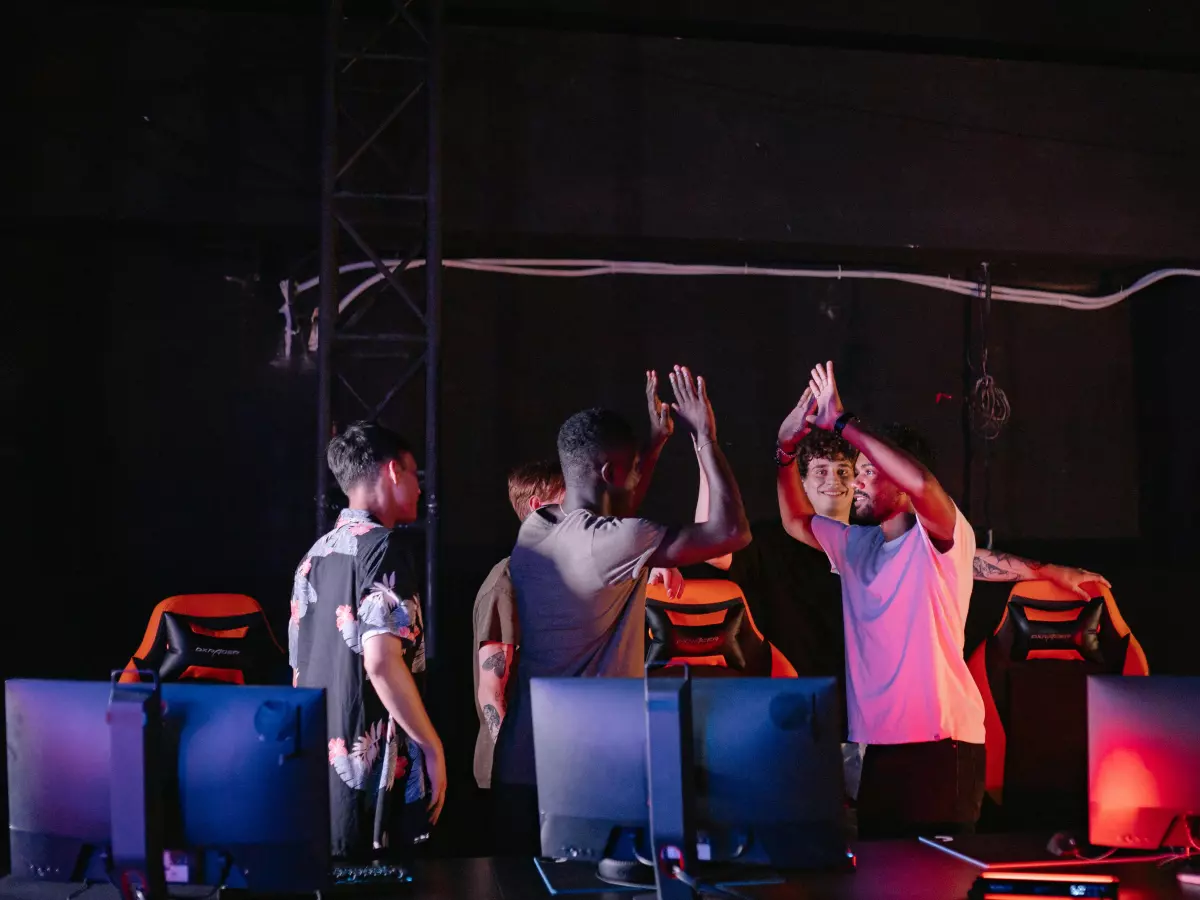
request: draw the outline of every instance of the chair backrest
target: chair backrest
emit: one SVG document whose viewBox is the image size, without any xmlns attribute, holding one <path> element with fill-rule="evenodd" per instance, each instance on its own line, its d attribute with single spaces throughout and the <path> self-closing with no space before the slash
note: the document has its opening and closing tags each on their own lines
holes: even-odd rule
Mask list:
<svg viewBox="0 0 1200 900">
<path fill-rule="evenodd" d="M 1054 820 L 1064 825 L 1086 822 L 1086 677 L 1090 674 L 1148 675 L 1147 657 L 1120 614 L 1110 590 L 1098 584 L 1085 585 L 1092 595 L 1087 601 L 1046 581 L 1018 582 L 1012 589 L 1003 617 L 992 635 L 973 652 L 967 664 L 984 698 L 987 751 L 987 787 L 989 795 L 1001 807 L 1006 827 Z"/>
<path fill-rule="evenodd" d="M 162 681 L 201 681 L 240 684 L 263 684 L 280 682 L 286 660 L 261 607 L 253 598 L 238 594 L 195 594 L 170 597 L 158 604 L 151 615 L 142 642 L 125 668 L 121 682 L 138 681 L 137 669 L 157 671 Z"/>
<path fill-rule="evenodd" d="M 687 580 L 682 598 L 668 600 L 665 588 L 658 584 L 648 586 L 646 610 L 647 629 L 646 662 L 664 664 L 651 674 L 669 674 L 673 668 L 686 663 L 702 675 L 735 675 L 765 677 L 796 677 L 796 670 L 777 648 L 765 639 L 755 624 L 741 589 L 732 581 L 713 579 Z"/>
</svg>

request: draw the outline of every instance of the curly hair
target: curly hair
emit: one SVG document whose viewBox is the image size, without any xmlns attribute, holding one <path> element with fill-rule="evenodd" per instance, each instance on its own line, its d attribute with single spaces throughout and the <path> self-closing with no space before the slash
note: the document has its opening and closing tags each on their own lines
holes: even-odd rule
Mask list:
<svg viewBox="0 0 1200 900">
<path fill-rule="evenodd" d="M 845 460 L 853 465 L 859 454 L 858 450 L 847 441 L 831 432 L 818 429 L 813 429 L 800 440 L 797 446 L 797 460 L 801 477 L 806 477 L 809 463 L 814 459 Z"/>
<path fill-rule="evenodd" d="M 523 521 L 531 511 L 529 504 L 530 498 L 537 497 L 543 501 L 562 495 L 565 490 L 565 483 L 560 464 L 555 459 L 522 464 L 515 469 L 508 475 L 508 496 L 515 513 Z"/>
</svg>

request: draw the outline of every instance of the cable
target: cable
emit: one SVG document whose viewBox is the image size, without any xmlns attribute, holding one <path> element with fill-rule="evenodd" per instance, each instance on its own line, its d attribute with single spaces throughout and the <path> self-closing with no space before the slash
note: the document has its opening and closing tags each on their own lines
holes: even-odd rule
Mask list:
<svg viewBox="0 0 1200 900">
<path fill-rule="evenodd" d="M 683 264 L 585 259 L 528 259 L 468 258 L 443 260 L 444 268 L 522 276 L 579 278 L 621 274 L 651 276 L 745 276 L 824 279 L 881 280 L 911 284 L 971 297 L 978 296 L 978 283 L 946 277 L 866 269 L 829 269 Z M 1107 295 L 1091 297 L 1059 292 L 999 286 L 992 288 L 991 297 L 1000 301 L 1052 306 L 1083 311 L 1106 309 L 1163 280 L 1174 277 L 1200 278 L 1200 268 L 1165 268 L 1148 273 L 1127 288 Z M 378 271 L 371 275 L 345 295 L 339 303 L 339 313 L 366 290 L 384 279 Z M 365 261 L 339 266 L 340 273 L 375 269 L 373 262 Z M 319 278 L 315 277 L 295 285 L 293 297 L 318 286 Z M 413 259 L 406 268 L 415 269 L 425 265 L 424 259 Z M 401 260 L 389 259 L 383 262 L 394 272 Z M 281 293 L 286 290 L 286 282 L 280 282 Z"/>
</svg>

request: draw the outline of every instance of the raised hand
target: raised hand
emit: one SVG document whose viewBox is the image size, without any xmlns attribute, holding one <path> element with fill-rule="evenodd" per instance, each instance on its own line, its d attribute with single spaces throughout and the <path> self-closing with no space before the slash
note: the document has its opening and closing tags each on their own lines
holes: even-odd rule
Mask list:
<svg viewBox="0 0 1200 900">
<path fill-rule="evenodd" d="M 669 375 L 669 379 L 676 401 L 671 405 L 675 412 L 694 435 L 697 446 L 715 440 L 716 434 L 715 417 L 706 393 L 706 387 L 704 379 L 698 376 L 694 378 L 689 369 L 676 365 Z"/>
<path fill-rule="evenodd" d="M 796 405 L 782 423 L 778 433 L 778 444 L 787 453 L 792 453 L 799 442 L 810 429 L 808 418 L 816 413 L 816 406 L 811 389 L 806 388 Z"/>
<path fill-rule="evenodd" d="M 649 370 L 646 374 L 646 385 L 645 389 L 650 422 L 651 444 L 660 448 L 674 432 L 674 421 L 671 415 L 670 406 L 662 401 L 658 395 L 658 383 L 656 370 Z"/>
<path fill-rule="evenodd" d="M 816 411 L 807 416 L 807 422 L 812 426 L 825 430 L 832 430 L 844 411 L 837 388 L 833 368 L 833 363 L 829 361 L 823 365 L 819 363 L 812 369 L 809 386 L 816 403 Z"/>
</svg>

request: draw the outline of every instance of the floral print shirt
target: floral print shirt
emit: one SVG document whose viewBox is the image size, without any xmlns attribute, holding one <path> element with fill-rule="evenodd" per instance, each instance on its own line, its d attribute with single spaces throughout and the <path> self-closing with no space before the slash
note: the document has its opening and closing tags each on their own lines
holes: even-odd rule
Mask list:
<svg viewBox="0 0 1200 900">
<path fill-rule="evenodd" d="M 288 634 L 289 658 L 296 686 L 325 688 L 328 723 L 333 855 L 350 857 L 420 839 L 425 835 L 405 834 L 401 823 L 413 817 L 401 815 L 408 804 L 424 804 L 426 782 L 421 751 L 390 717 L 365 673 L 362 654 L 363 642 L 380 635 L 393 635 L 403 642 L 405 659 L 418 680 L 426 665 L 419 592 L 410 557 L 400 538 L 364 511 L 347 509 L 341 513 L 333 530 L 317 540 L 295 572 Z"/>
</svg>

